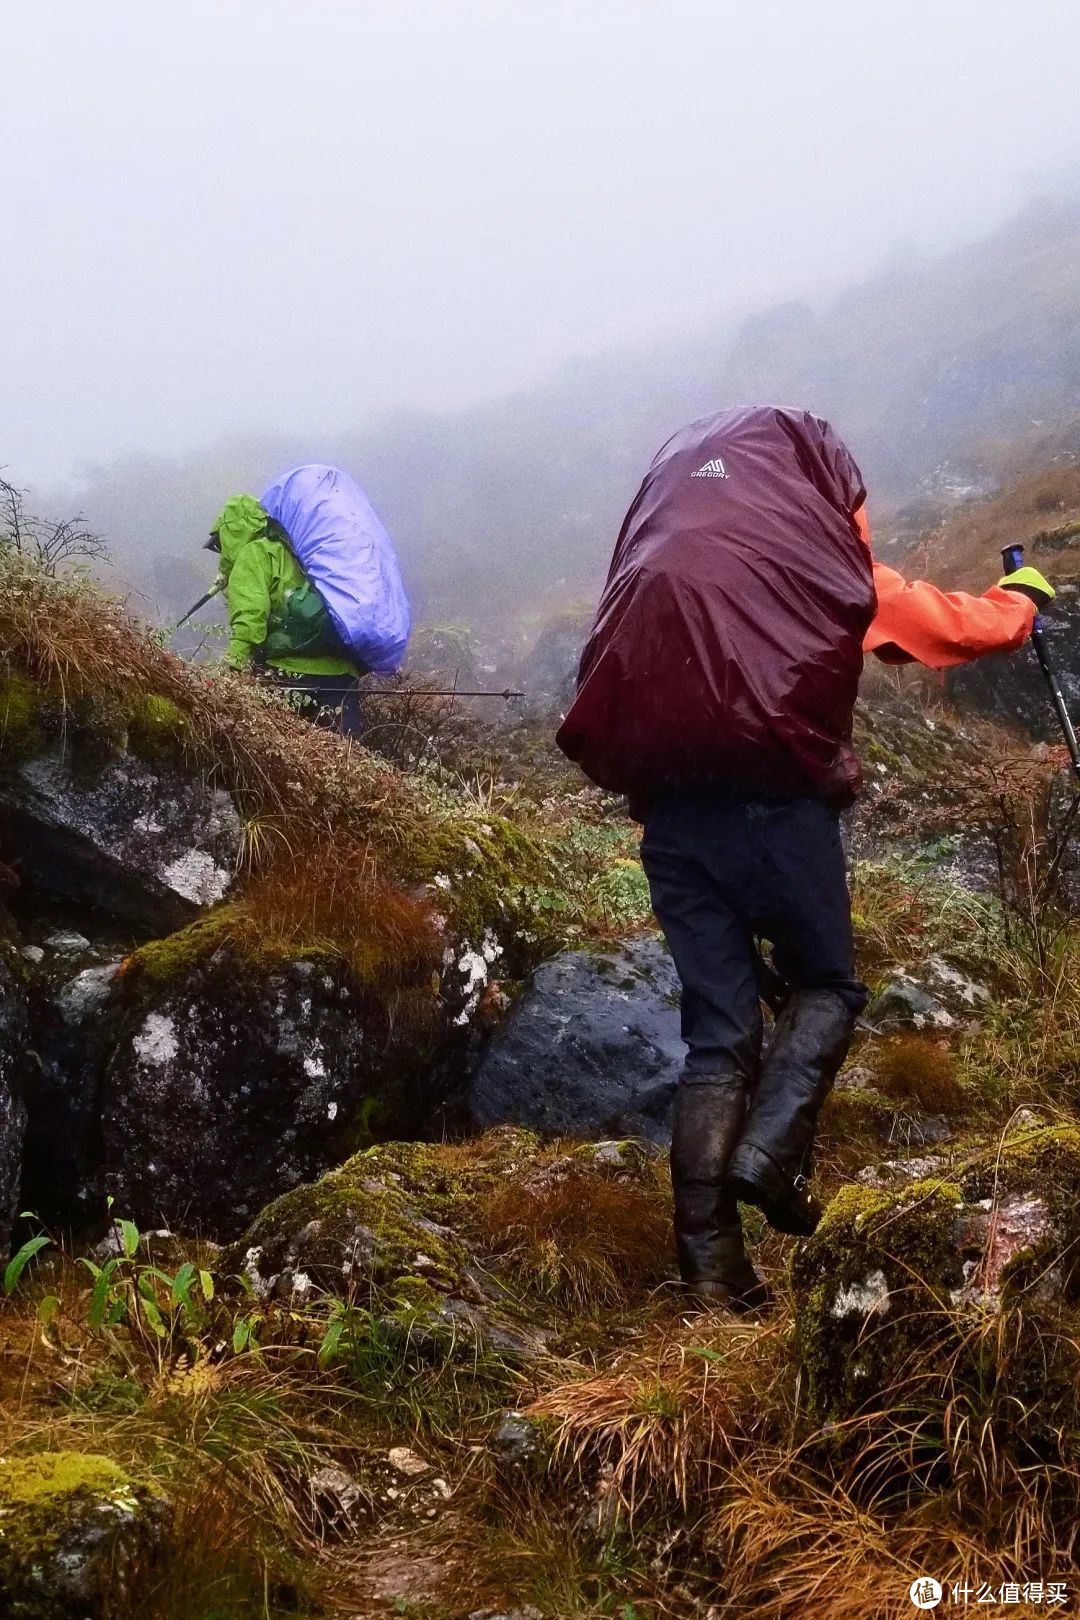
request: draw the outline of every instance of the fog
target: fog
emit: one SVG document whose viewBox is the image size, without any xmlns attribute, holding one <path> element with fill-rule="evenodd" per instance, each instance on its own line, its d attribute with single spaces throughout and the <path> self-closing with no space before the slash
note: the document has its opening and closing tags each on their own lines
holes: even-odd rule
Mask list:
<svg viewBox="0 0 1080 1620">
<path fill-rule="evenodd" d="M 166 8 L 135 0 L 5 6 L 0 168 L 7 238 L 0 298 L 0 460 L 19 481 L 51 486 L 129 453 L 172 455 L 245 433 L 342 435 L 393 409 L 456 409 L 537 384 L 567 361 L 725 322 L 783 296 L 824 293 L 881 263 L 951 246 L 995 220 L 1080 155 L 1075 66 L 1080 50 L 1080 13 L 1072 0 L 924 0 L 885 9 L 843 0 L 817 4 L 534 0 L 196 0 Z"/>
</svg>

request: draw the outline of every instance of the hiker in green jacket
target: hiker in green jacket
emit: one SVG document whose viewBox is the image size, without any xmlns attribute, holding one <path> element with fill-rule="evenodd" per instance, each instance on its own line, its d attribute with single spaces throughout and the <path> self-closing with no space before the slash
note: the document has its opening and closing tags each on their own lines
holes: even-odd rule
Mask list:
<svg viewBox="0 0 1080 1620">
<path fill-rule="evenodd" d="M 341 645 L 320 595 L 311 584 L 289 546 L 286 534 L 253 496 L 242 495 L 230 497 L 212 528 L 207 548 L 220 554 L 229 621 L 228 663 L 238 670 L 262 664 L 283 684 L 302 693 L 302 710 L 317 724 L 334 727 L 347 736 L 360 736 L 361 724 L 358 678 L 363 671 Z"/>
</svg>

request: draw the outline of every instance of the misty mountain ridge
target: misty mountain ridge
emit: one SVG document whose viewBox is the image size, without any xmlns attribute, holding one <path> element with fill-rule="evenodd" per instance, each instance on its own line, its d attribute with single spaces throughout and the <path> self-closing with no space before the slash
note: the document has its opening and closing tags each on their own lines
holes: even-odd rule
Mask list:
<svg viewBox="0 0 1080 1620">
<path fill-rule="evenodd" d="M 798 404 L 830 418 L 849 442 L 865 474 L 877 533 L 914 534 L 961 501 L 990 492 L 1034 456 L 1069 455 L 1080 407 L 1080 200 L 1033 203 L 986 238 L 940 257 L 883 268 L 818 308 L 790 301 L 746 319 L 734 331 L 711 328 L 672 342 L 564 366 L 546 387 L 452 414 L 402 413 L 332 437 L 252 433 L 171 459 L 128 458 L 90 472 L 75 496 L 93 526 L 109 537 L 118 571 L 147 601 L 147 616 L 173 618 L 205 585 L 208 569 L 199 547 L 224 498 L 238 490 L 258 491 L 290 462 L 322 460 L 343 464 L 363 482 L 394 535 L 420 621 L 462 620 L 486 629 L 535 628 L 557 611 L 595 597 L 622 516 L 654 451 L 680 424 L 732 403 L 772 401 Z"/>
</svg>

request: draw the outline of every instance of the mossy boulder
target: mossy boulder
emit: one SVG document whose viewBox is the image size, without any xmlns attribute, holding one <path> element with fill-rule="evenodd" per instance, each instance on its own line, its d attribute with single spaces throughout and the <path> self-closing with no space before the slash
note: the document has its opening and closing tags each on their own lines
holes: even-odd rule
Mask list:
<svg viewBox="0 0 1080 1620">
<path fill-rule="evenodd" d="M 300 1275 L 319 1291 L 363 1301 L 405 1276 L 425 1277 L 443 1293 L 474 1292 L 476 1263 L 470 1229 L 480 1199 L 505 1178 L 519 1173 L 536 1158 L 537 1140 L 528 1132 L 498 1131 L 471 1143 L 388 1142 L 357 1153 L 338 1169 L 274 1201 L 258 1215 L 230 1256 L 236 1270 L 244 1269 L 260 1293 L 290 1296 Z"/>
<path fill-rule="evenodd" d="M 814 1237 L 798 1248 L 793 1264 L 797 1349 L 805 1373 L 811 1410 L 822 1420 L 840 1420 L 889 1400 L 923 1367 L 958 1363 L 974 1322 L 1015 1311 L 1071 1312 L 1077 1295 L 1077 1248 L 1080 1243 L 1080 1129 L 1061 1125 L 1029 1131 L 929 1177 L 898 1188 L 844 1187 L 829 1205 Z"/>
<path fill-rule="evenodd" d="M 530 1131 L 504 1128 L 458 1143 L 394 1142 L 368 1148 L 316 1183 L 285 1195 L 264 1210 L 222 1260 L 222 1270 L 243 1276 L 258 1299 L 294 1302 L 325 1295 L 378 1315 L 382 1325 L 446 1348 L 458 1342 L 519 1360 L 533 1357 L 557 1330 L 553 1323 L 578 1317 L 582 1297 L 595 1300 L 619 1278 L 645 1296 L 669 1262 L 670 1207 L 654 1148 L 636 1141 L 545 1145 Z"/>
<path fill-rule="evenodd" d="M 376 1147 L 356 1155 L 339 1169 L 276 1200 L 258 1216 L 232 1258 L 255 1285 L 257 1294 L 287 1299 L 313 1289 L 366 1304 L 405 1277 L 421 1278 L 442 1294 L 460 1293 L 472 1258 L 467 1243 L 438 1216 L 445 1214 L 445 1197 L 440 1194 L 438 1179 L 418 1194 L 400 1175 L 403 1158 L 431 1163 L 434 1151 L 425 1145 L 396 1144 L 390 1153 Z"/>
<path fill-rule="evenodd" d="M 169 1520 L 169 1506 L 159 1494 L 136 1480 L 106 1456 L 72 1452 L 46 1452 L 0 1458 L 0 1597 L 3 1614 L 14 1620 L 91 1620 L 128 1612 L 133 1572 L 160 1537 Z"/>
<path fill-rule="evenodd" d="M 387 1136 L 414 1135 L 440 1096 L 437 989 L 429 979 L 381 990 L 361 985 L 334 956 L 274 955 L 268 943 L 252 958 L 209 921 L 136 953 L 128 960 L 113 1001 L 113 1036 L 100 1087 L 105 1183 L 118 1209 L 144 1225 L 167 1225 L 224 1240 L 235 1239 L 262 1205 L 346 1158 L 355 1148 Z"/>
<path fill-rule="evenodd" d="M 542 1340 L 510 1279 L 502 1281 L 491 1266 L 478 1225 L 478 1213 L 487 1194 L 537 1161 L 538 1143 L 528 1133 L 504 1131 L 465 1144 L 398 1142 L 371 1147 L 313 1184 L 284 1195 L 265 1208 L 223 1259 L 222 1269 L 245 1277 L 257 1298 L 301 1302 L 321 1293 L 379 1313 L 383 1323 L 433 1344 L 481 1346 L 516 1357 L 533 1355 Z"/>
<path fill-rule="evenodd" d="M 798 1354 L 806 1376 L 811 1406 L 822 1419 L 842 1417 L 881 1397 L 925 1337 L 928 1322 L 962 1280 L 962 1263 L 953 1243 L 953 1225 L 961 1201 L 958 1187 L 943 1181 L 915 1183 L 898 1193 L 845 1186 L 829 1205 L 815 1236 L 798 1250 L 794 1263 Z"/>
</svg>

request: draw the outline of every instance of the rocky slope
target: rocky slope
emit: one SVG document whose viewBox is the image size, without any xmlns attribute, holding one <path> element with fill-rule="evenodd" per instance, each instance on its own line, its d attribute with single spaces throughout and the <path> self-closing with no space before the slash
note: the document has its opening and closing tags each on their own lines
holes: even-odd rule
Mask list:
<svg viewBox="0 0 1080 1620">
<path fill-rule="evenodd" d="M 89 590 L 22 577 L 0 596 L 0 885 L 0 1216 L 15 1232 L 0 1311 L 0 1600 L 14 1615 L 189 1620 L 408 1614 L 433 1620 L 497 1617 L 904 1615 L 919 1570 L 1029 1592 L 1027 1613 L 1042 1612 L 1052 1581 L 1076 1582 L 1071 1533 L 1080 1504 L 1080 1334 L 1075 1271 L 1080 1160 L 1080 935 L 1070 908 L 1071 856 L 1056 857 L 1063 780 L 1057 759 L 919 689 L 871 694 L 860 725 L 869 788 L 849 830 L 860 966 L 874 993 L 868 1021 L 825 1111 L 818 1176 L 829 1208 L 817 1236 L 801 1246 L 774 1236 L 748 1211 L 748 1237 L 777 1302 L 760 1322 L 690 1314 L 674 1288 L 665 1141 L 679 1046 L 676 990 L 620 810 L 555 764 L 538 729 L 466 742 L 414 774 L 308 727 L 253 686 L 188 671 Z"/>
</svg>

